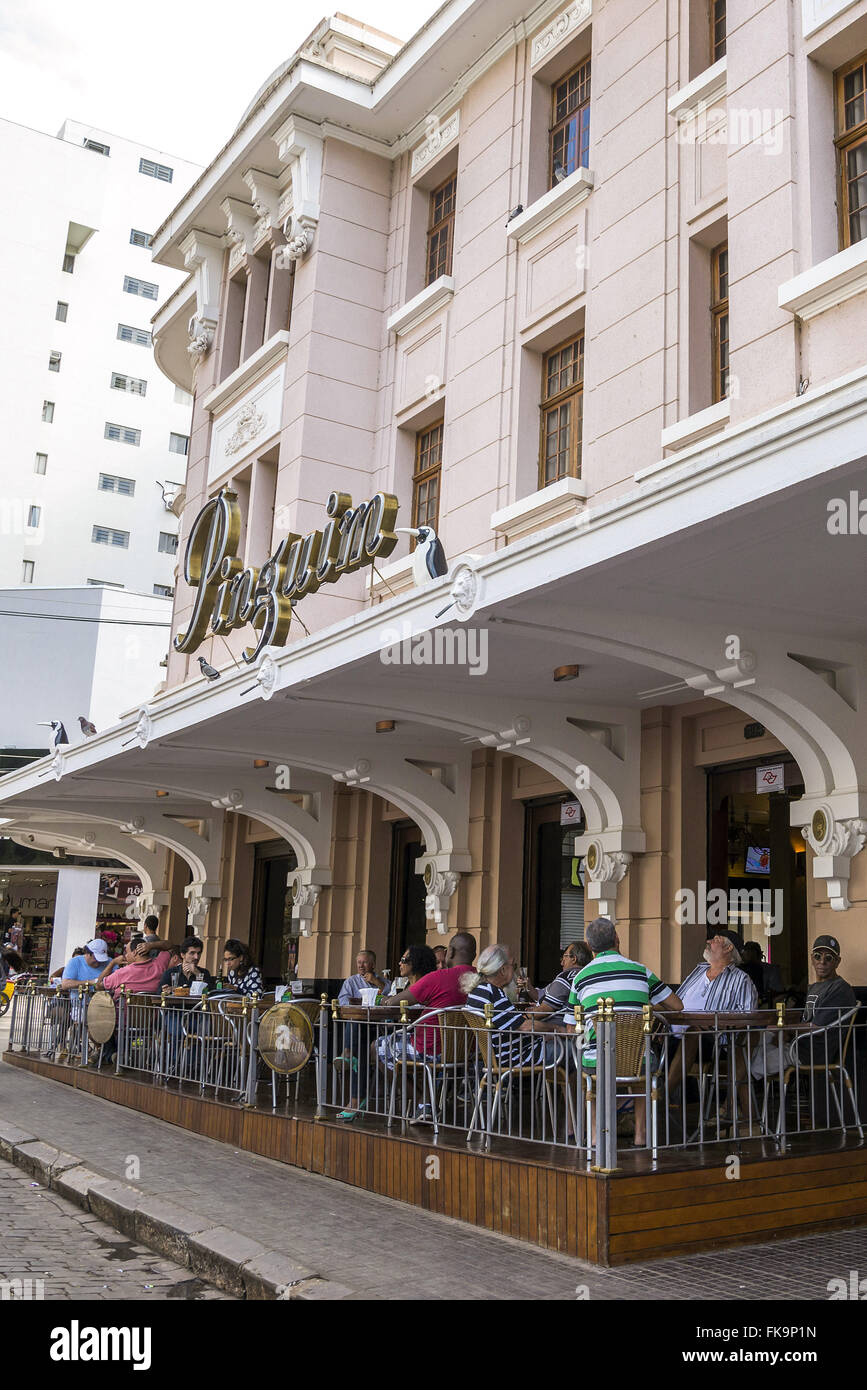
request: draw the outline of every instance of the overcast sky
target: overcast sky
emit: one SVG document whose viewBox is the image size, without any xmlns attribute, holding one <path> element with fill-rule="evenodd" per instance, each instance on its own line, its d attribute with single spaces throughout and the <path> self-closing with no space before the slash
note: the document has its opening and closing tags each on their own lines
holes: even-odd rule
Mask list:
<svg viewBox="0 0 867 1390">
<path fill-rule="evenodd" d="M 127 5 L 115 0 L 81 0 L 66 6 L 55 0 L 0 0 L 0 116 L 54 134 L 68 117 L 202 164 L 209 162 L 230 135 L 255 92 L 281 61 L 292 55 L 322 17 L 339 9 L 405 41 L 439 7 L 438 0 L 337 0 L 329 7 L 327 0 L 256 0 L 249 5 L 216 0 L 209 4 L 193 4 L 180 0 L 149 0 L 146 5 Z"/>
</svg>

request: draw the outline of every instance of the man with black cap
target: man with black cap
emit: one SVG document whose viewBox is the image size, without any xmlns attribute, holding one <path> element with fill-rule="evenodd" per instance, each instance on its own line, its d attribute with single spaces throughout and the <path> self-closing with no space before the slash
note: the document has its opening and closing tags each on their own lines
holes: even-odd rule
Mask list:
<svg viewBox="0 0 867 1390">
<path fill-rule="evenodd" d="M 842 1014 L 855 1007 L 858 1002 L 852 987 L 836 973 L 841 957 L 839 942 L 835 937 L 825 934 L 817 937 L 813 944 L 811 958 L 816 981 L 808 987 L 802 1021 L 811 1025 L 811 1030 L 825 1028 L 836 1023 Z M 802 1032 L 785 1047 L 785 1064 L 820 1065 L 836 1056 L 840 1038 L 832 1026 L 830 1032 L 817 1040 L 811 1037 L 811 1032 Z M 779 1073 L 780 1049 L 776 1043 L 764 1043 L 753 1055 L 751 1073 L 758 1078 Z"/>
</svg>

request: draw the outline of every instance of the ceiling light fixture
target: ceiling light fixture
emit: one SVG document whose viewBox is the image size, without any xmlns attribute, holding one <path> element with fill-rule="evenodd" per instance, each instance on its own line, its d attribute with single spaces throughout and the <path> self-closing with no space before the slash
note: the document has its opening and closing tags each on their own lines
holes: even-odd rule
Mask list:
<svg viewBox="0 0 867 1390">
<path fill-rule="evenodd" d="M 169 796 L 169 792 L 164 790 L 157 790 L 155 794 L 157 798 L 164 798 Z"/>
<path fill-rule="evenodd" d="M 375 731 L 378 733 L 391 732 L 395 730 L 396 724 L 395 720 L 378 720 L 375 725 Z"/>
<path fill-rule="evenodd" d="M 578 678 L 580 674 L 580 667 L 576 664 L 559 666 L 553 670 L 553 678 L 554 682 L 570 681 Z"/>
<path fill-rule="evenodd" d="M 269 764 L 268 760 L 258 758 L 253 760 L 253 767 L 256 769 L 262 769 L 267 768 Z"/>
</svg>

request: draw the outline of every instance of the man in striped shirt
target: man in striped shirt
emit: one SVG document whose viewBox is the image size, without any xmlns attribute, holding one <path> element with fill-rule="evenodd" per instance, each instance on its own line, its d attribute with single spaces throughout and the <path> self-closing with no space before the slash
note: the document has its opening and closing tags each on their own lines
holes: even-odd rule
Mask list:
<svg viewBox="0 0 867 1390">
<path fill-rule="evenodd" d="M 585 940 L 595 958 L 574 977 L 569 1001 L 572 1008 L 580 1004 L 585 1011 L 595 1010 L 602 999 L 613 998 L 615 1013 L 641 1013 L 646 1004 L 679 1012 L 683 1006 L 678 996 L 645 966 L 622 956 L 615 925 L 605 917 L 591 921 L 585 932 Z M 646 1109 L 644 1095 L 635 1095 L 635 1146 L 644 1146 L 646 1139 Z M 588 1043 L 582 1058 L 584 1068 L 595 1069 L 596 1053 L 592 1020 L 588 1020 L 585 1037 Z M 565 1021 L 574 1024 L 574 1015 L 567 1014 Z"/>
<path fill-rule="evenodd" d="M 725 929 L 708 939 L 701 961 L 679 986 L 679 997 L 688 1013 L 708 1013 L 708 1027 L 715 1024 L 714 1014 L 727 1012 L 749 1012 L 758 1008 L 758 998 L 755 984 L 740 967 L 742 939 L 733 931 Z M 676 1024 L 672 1031 L 682 1036 L 681 1047 L 670 1068 L 668 1081 L 669 1091 L 681 1083 L 684 1069 L 688 1072 L 698 1056 L 702 1065 L 709 1066 L 714 1062 L 714 1038 L 702 1038 L 699 1030 Z M 722 1033 L 715 1040 L 719 1046 L 733 1048 L 733 1067 L 741 1104 L 748 1113 L 750 1105 L 749 1090 L 746 1076 L 745 1035 L 728 1036 Z M 721 1065 L 720 1075 L 726 1077 L 726 1069 Z M 730 1098 L 727 1107 L 731 1111 L 732 1103 Z"/>
</svg>

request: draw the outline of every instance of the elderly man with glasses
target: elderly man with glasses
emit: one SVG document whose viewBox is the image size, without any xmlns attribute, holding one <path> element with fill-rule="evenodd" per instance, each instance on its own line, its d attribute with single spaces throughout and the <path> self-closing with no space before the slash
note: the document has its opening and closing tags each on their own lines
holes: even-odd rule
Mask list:
<svg viewBox="0 0 867 1390">
<path fill-rule="evenodd" d="M 812 1030 L 827 1028 L 837 1022 L 842 1015 L 856 1006 L 858 1001 L 851 986 L 836 971 L 842 959 L 838 940 L 831 935 L 820 935 L 813 943 L 811 958 L 815 980 L 808 988 L 802 1020 L 811 1027 L 785 1046 L 784 1065 L 815 1065 L 835 1059 L 839 1045 L 838 1031 L 833 1028 L 818 1041 L 811 1037 Z M 781 1060 L 780 1048 L 777 1043 L 763 1042 L 753 1055 L 751 1066 L 752 1075 L 758 1079 L 778 1074 Z M 770 1025 L 771 1030 L 776 1031 L 777 1025 Z"/>
</svg>

